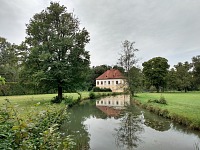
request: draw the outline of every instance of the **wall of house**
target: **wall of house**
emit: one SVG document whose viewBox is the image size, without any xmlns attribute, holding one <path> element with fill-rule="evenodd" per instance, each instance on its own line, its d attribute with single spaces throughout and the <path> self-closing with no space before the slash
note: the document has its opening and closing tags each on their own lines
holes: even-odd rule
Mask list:
<svg viewBox="0 0 200 150">
<path fill-rule="evenodd" d="M 105 80 L 96 80 L 96 87 L 103 88 L 109 88 L 113 91 L 111 92 L 123 92 L 125 87 L 125 83 L 124 79 L 107 79 Z"/>
</svg>

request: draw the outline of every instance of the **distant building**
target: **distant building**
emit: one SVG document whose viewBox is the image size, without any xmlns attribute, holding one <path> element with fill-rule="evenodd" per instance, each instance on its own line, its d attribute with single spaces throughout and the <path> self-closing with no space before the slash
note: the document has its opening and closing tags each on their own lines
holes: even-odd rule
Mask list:
<svg viewBox="0 0 200 150">
<path fill-rule="evenodd" d="M 119 70 L 115 69 L 112 69 L 108 70 L 101 75 L 97 78 L 96 79 L 96 87 L 103 88 L 109 88 L 113 91 L 111 92 L 123 92 L 125 87 L 126 87 L 125 84 L 125 78 L 121 72 Z"/>
</svg>

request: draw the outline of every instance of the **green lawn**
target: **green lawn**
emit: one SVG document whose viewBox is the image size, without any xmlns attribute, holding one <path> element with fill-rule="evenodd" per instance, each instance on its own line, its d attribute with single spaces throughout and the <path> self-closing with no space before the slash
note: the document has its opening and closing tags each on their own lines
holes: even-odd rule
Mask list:
<svg viewBox="0 0 200 150">
<path fill-rule="evenodd" d="M 200 92 L 190 92 L 186 93 L 145 93 L 141 93 L 136 95 L 139 96 L 134 99 L 141 101 L 140 102 L 143 104 L 151 105 L 154 107 L 158 107 L 163 110 L 166 109 L 170 112 L 169 113 L 170 116 L 177 115 L 183 118 L 187 118 L 190 122 L 191 120 L 192 125 L 197 126 L 200 128 Z M 154 103 L 147 103 L 149 99 L 153 100 L 154 99 L 158 99 L 162 96 L 164 96 L 164 97 L 167 101 L 168 104 L 167 105 Z"/>
<path fill-rule="evenodd" d="M 11 103 L 17 110 L 22 117 L 24 117 L 26 116 L 28 112 L 37 112 L 42 110 L 46 108 L 47 108 L 50 103 L 51 99 L 56 96 L 58 95 L 56 94 L 41 94 L 39 95 L 29 95 L 11 96 L 0 96 L 0 107 L 6 102 L 5 99 L 8 99 Z M 75 99 L 77 99 L 79 95 L 76 93 L 65 93 L 64 96 L 71 96 Z M 89 92 L 81 92 L 82 98 L 85 98 L 89 97 Z M 56 108 L 57 107 L 64 107 L 66 106 L 62 103 L 60 104 L 54 104 Z M 38 105 L 37 106 L 37 107 L 34 106 Z M 33 110 L 35 111 L 30 111 Z"/>
</svg>

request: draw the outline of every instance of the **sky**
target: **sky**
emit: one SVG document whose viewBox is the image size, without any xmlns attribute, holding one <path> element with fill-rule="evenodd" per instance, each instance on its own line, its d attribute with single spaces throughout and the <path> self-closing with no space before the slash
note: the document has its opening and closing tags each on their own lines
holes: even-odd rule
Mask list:
<svg viewBox="0 0 200 150">
<path fill-rule="evenodd" d="M 95 66 L 104 64 L 112 66 L 116 64 L 122 50 L 122 42 L 128 40 L 135 43 L 134 47 L 140 50 L 135 54 L 139 61 L 137 65 L 141 67 L 143 62 L 155 57 L 165 57 L 172 68 L 175 65 L 179 62 L 183 62 L 187 61 L 191 62 L 191 58 L 200 54 L 200 0 L 121 0 L 58 0 L 59 4 L 67 6 L 68 12 L 73 12 L 79 19 L 81 28 L 85 27 L 90 34 L 90 43 L 86 45 L 86 50 L 90 51 L 91 59 L 91 66 Z M 26 33 L 26 25 L 35 14 L 40 12 L 50 5 L 50 0 L 0 0 L 0 36 L 6 38 L 10 43 L 20 44 L 25 39 Z"/>
</svg>

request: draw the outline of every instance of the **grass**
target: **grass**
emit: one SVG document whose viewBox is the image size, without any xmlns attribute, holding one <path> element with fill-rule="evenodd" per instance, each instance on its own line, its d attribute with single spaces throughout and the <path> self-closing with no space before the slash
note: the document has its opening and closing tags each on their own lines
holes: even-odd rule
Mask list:
<svg viewBox="0 0 200 150">
<path fill-rule="evenodd" d="M 56 94 L 40 94 L 36 95 L 28 95 L 10 96 L 0 96 L 0 107 L 6 102 L 5 99 L 8 99 L 15 108 L 16 106 L 16 108 L 18 112 L 22 118 L 27 116 L 28 114 L 29 116 L 29 112 L 36 112 L 36 113 L 45 109 L 48 108 L 49 105 L 52 98 L 58 95 Z M 74 100 L 78 98 L 79 97 L 78 93 L 64 93 L 64 97 L 69 96 L 73 97 Z M 89 92 L 81 92 L 81 98 L 82 100 L 87 99 L 89 99 Z M 60 103 L 62 104 L 54 104 L 55 107 L 65 107 L 64 103 Z M 95 92 L 96 95 L 101 94 L 99 95 L 111 93 L 109 92 L 102 92 L 104 93 Z M 38 107 L 35 107 L 36 106 Z"/>
<path fill-rule="evenodd" d="M 48 104 L 49 105 L 52 98 L 58 95 L 56 94 L 42 94 L 38 95 L 29 95 L 11 96 L 0 96 L 0 107 L 6 102 L 5 99 L 8 99 L 11 103 L 17 110 L 19 113 L 21 117 L 26 117 L 30 111 L 35 112 L 41 111 L 46 108 L 48 108 Z M 79 95 L 76 93 L 65 93 L 64 96 L 71 96 L 74 98 L 72 99 L 77 99 Z M 89 96 L 89 92 L 81 92 L 82 98 L 83 99 L 88 98 Z M 54 104 L 55 107 L 64 107 L 66 106 L 62 103 L 60 104 Z M 36 106 L 37 104 L 37 107 L 33 107 Z M 35 110 L 33 111 L 30 110 Z"/>
<path fill-rule="evenodd" d="M 143 93 L 137 94 L 137 96 L 135 99 L 139 101 L 143 106 L 151 106 L 155 108 L 159 108 L 161 110 L 166 110 L 169 112 L 168 117 L 177 121 L 183 124 L 185 124 L 193 128 L 197 128 L 200 129 L 200 92 L 189 92 L 187 93 Z M 148 103 L 148 100 L 151 99 L 151 100 L 155 99 L 159 99 L 161 96 L 165 96 L 164 97 L 167 101 L 167 105 L 160 104 L 154 103 Z"/>
</svg>

